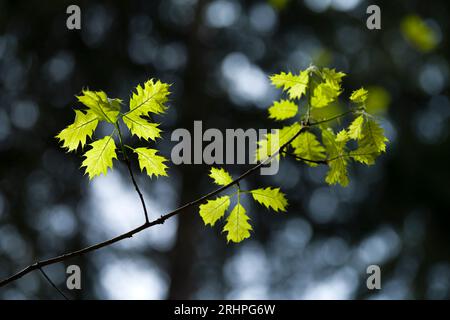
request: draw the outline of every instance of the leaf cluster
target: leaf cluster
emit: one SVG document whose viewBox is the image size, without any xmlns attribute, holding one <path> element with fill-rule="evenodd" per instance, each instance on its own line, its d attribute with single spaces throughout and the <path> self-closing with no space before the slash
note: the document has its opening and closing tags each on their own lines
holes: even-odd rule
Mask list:
<svg viewBox="0 0 450 320">
<path fill-rule="evenodd" d="M 237 198 L 236 203 L 226 219 L 226 222 L 222 231 L 227 233 L 227 241 L 238 243 L 245 239 L 250 237 L 250 231 L 253 229 L 249 222 L 250 219 L 244 207 L 241 203 L 241 197 L 245 194 L 250 194 L 255 201 L 269 209 L 276 211 L 286 211 L 288 203 L 286 198 L 279 188 L 271 188 L 273 187 L 262 188 L 246 191 L 237 186 L 237 192 L 219 197 L 213 200 L 208 200 L 207 203 L 200 205 L 200 215 L 206 225 L 214 226 L 216 222 L 222 218 L 230 207 L 234 196 Z M 218 168 L 212 167 L 209 175 L 217 185 L 225 186 L 233 182 L 232 176 L 222 168 Z"/>
<path fill-rule="evenodd" d="M 342 82 L 346 74 L 332 69 L 312 66 L 296 74 L 281 72 L 270 77 L 272 84 L 277 88 L 281 89 L 284 95 L 280 100 L 274 101 L 268 110 L 268 118 L 278 122 L 290 120 L 290 123 L 267 134 L 257 142 L 255 160 L 261 162 L 280 161 L 281 156 L 290 155 L 309 166 L 328 165 L 328 171 L 325 177 L 325 182 L 331 185 L 338 184 L 345 187 L 349 184 L 348 165 L 352 161 L 368 165 L 373 165 L 377 157 L 386 150 L 387 139 L 382 128 L 375 118 L 366 111 L 366 103 L 369 92 L 363 88 L 353 91 L 348 98 L 350 107 L 344 113 L 330 114 L 327 119 L 316 117 L 317 110 L 333 110 L 332 106 L 339 103 L 339 99 L 343 92 Z M 227 233 L 228 241 L 239 242 L 249 237 L 252 229 L 245 209 L 240 203 L 240 195 L 250 193 L 255 201 L 275 211 L 285 211 L 287 206 L 286 198 L 279 188 L 271 187 L 246 191 L 242 191 L 238 184 L 237 202 L 227 218 L 223 231 Z M 231 195 L 225 195 L 200 206 L 200 214 L 205 224 L 212 226 L 225 215 L 231 204 Z M 215 183 L 223 186 L 233 182 L 232 177 L 223 169 L 212 168 L 210 174 Z M 341 121 L 346 116 L 350 118 L 346 125 L 336 130 L 334 126 L 337 119 Z"/>
<path fill-rule="evenodd" d="M 143 86 L 138 85 L 132 94 L 126 111 L 122 111 L 123 101 L 117 98 L 109 98 L 105 92 L 97 91 L 83 90 L 81 95 L 77 96 L 78 101 L 82 104 L 82 108 L 76 109 L 74 122 L 62 130 L 56 137 L 62 143 L 62 147 L 69 152 L 74 152 L 85 147 L 87 140 L 92 140 L 87 151 L 83 153 L 84 160 L 81 164 L 90 180 L 102 174 L 106 175 L 108 170 L 113 168 L 113 160 L 117 158 L 117 142 L 119 146 L 119 150 L 123 155 L 124 159 L 128 160 L 126 149 L 136 154 L 141 170 L 146 172 L 150 176 L 167 176 L 166 158 L 157 154 L 159 150 L 146 147 L 134 147 L 124 144 L 121 128 L 124 127 L 128 129 L 131 135 L 135 135 L 141 140 L 149 142 L 161 137 L 160 124 L 152 120 L 154 115 L 162 114 L 166 111 L 170 85 L 157 80 L 149 79 Z M 103 138 L 93 139 L 93 135 L 98 126 L 102 122 L 112 126 L 112 132 Z"/>
</svg>

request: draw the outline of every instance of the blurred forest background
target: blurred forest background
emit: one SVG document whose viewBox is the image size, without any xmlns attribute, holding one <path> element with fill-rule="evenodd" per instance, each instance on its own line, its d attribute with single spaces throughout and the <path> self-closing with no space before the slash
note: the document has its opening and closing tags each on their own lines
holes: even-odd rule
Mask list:
<svg viewBox="0 0 450 320">
<path fill-rule="evenodd" d="M 48 275 L 73 299 L 162 299 L 166 298 L 381 299 L 450 299 L 450 196 L 449 85 L 449 1 L 376 1 L 381 8 L 382 30 L 366 29 L 366 7 L 374 2 L 359 0 L 281 0 L 237 1 L 233 0 L 97 1 L 0 1 L 0 278 L 4 278 L 35 261 L 80 248 L 125 232 L 143 223 L 140 204 L 123 163 L 116 162 L 114 171 L 89 183 L 80 168 L 81 154 L 65 154 L 54 136 L 73 120 L 76 97 L 83 88 L 106 91 L 109 96 L 127 100 L 132 89 L 152 76 L 173 84 L 169 112 L 161 118 L 164 139 L 157 144 L 167 158 L 175 142 L 170 141 L 170 132 L 178 127 L 193 130 L 193 120 L 202 120 L 204 128 L 274 128 L 273 122 L 267 120 L 267 108 L 280 93 L 268 82 L 268 75 L 282 71 L 297 72 L 313 63 L 346 72 L 344 97 L 362 85 L 370 90 L 369 108 L 383 119 L 382 124 L 391 142 L 374 167 L 351 166 L 351 184 L 346 188 L 327 186 L 323 180 L 327 167 L 311 168 L 287 159 L 276 176 L 253 176 L 244 182 L 245 187 L 280 185 L 291 203 L 287 214 L 268 212 L 264 207 L 246 203 L 254 228 L 251 238 L 237 245 L 227 244 L 220 223 L 215 228 L 205 227 L 196 208 L 109 248 L 46 268 Z M 214 189 L 206 165 L 171 165 L 168 178 L 152 179 L 138 173 L 152 219 Z M 60 299 L 58 294 L 37 271 L 1 289 L 1 299 Z M 82 291 L 65 290 L 65 268 L 72 263 L 82 267 Z M 382 266 L 382 290 L 369 291 L 366 287 L 366 267 L 372 263 Z M 81 30 L 66 29 L 66 7 L 73 3 L 81 6 Z M 242 173 L 248 166 L 226 166 L 235 175 Z"/>
</svg>

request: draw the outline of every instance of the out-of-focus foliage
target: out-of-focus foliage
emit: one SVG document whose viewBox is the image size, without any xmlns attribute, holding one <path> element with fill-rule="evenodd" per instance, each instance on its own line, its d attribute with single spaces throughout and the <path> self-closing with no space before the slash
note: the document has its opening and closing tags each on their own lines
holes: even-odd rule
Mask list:
<svg viewBox="0 0 450 320">
<path fill-rule="evenodd" d="M 288 5 L 291 0 L 268 0 L 269 4 L 273 6 L 275 9 L 279 10 L 283 10 Z"/>
<path fill-rule="evenodd" d="M 401 29 L 404 36 L 415 48 L 423 52 L 428 52 L 432 50 L 436 47 L 437 43 L 437 37 L 434 30 L 425 23 L 419 16 L 415 15 L 409 15 L 404 17 L 401 23 Z"/>
<path fill-rule="evenodd" d="M 384 88 L 380 86 L 368 86 L 368 90 L 370 94 L 367 99 L 366 104 L 367 111 L 372 114 L 382 114 L 386 112 L 389 106 L 391 101 L 391 97 L 388 91 Z"/>
</svg>

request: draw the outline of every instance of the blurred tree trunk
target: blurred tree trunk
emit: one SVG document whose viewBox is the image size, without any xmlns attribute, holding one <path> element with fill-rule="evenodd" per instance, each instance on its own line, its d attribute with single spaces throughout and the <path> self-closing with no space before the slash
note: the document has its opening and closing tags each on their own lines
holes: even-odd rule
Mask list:
<svg viewBox="0 0 450 320">
<path fill-rule="evenodd" d="M 192 207 L 178 216 L 178 228 L 176 241 L 175 245 L 170 254 L 170 270 L 169 274 L 171 280 L 168 295 L 168 299 L 188 299 L 192 298 L 192 294 L 195 290 L 195 284 L 193 270 L 196 259 L 196 237 L 199 233 L 200 221 L 193 211 Z M 202 119 L 203 112 L 207 103 L 203 88 L 205 81 L 205 67 L 202 63 L 205 51 L 201 46 L 198 36 L 198 30 L 201 23 L 201 16 L 205 1 L 199 1 L 196 8 L 195 20 L 190 31 L 186 36 L 186 43 L 190 62 L 185 70 L 183 82 L 184 84 L 184 93 L 179 109 L 180 115 L 177 127 L 186 128 L 191 131 L 194 121 Z M 193 166 L 180 166 L 181 180 L 182 178 L 180 206 L 200 196 L 202 191 L 198 182 L 203 170 L 201 165 L 195 165 Z"/>
</svg>

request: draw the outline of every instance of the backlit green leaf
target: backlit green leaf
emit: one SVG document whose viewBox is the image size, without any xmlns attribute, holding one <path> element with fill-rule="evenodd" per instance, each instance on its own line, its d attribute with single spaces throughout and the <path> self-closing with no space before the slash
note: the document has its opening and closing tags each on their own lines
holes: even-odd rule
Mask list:
<svg viewBox="0 0 450 320">
<path fill-rule="evenodd" d="M 168 107 L 164 104 L 168 101 L 169 89 L 170 85 L 157 80 L 157 81 L 151 79 L 144 83 L 144 86 L 138 85 L 130 100 L 129 111 L 125 114 L 135 118 L 139 116 L 144 116 L 150 113 L 159 114 L 164 112 Z"/>
<path fill-rule="evenodd" d="M 86 142 L 86 137 L 91 137 L 98 124 L 98 116 L 92 112 L 84 113 L 79 110 L 75 110 L 75 119 L 73 123 L 63 130 L 56 136 L 59 140 L 63 142 L 62 148 L 67 148 L 68 151 L 76 151 L 79 145 L 81 145 L 82 149 Z"/>
<path fill-rule="evenodd" d="M 368 91 L 363 88 L 360 88 L 360 89 L 353 91 L 353 92 L 350 97 L 350 100 L 356 103 L 364 103 L 367 99 L 368 95 Z"/>
<path fill-rule="evenodd" d="M 234 208 L 230 214 L 227 219 L 226 225 L 224 227 L 223 231 L 227 233 L 227 240 L 233 242 L 238 243 L 245 239 L 250 237 L 250 232 L 252 229 L 251 225 L 248 222 L 249 218 L 246 214 L 245 208 L 239 202 Z"/>
<path fill-rule="evenodd" d="M 99 120 L 103 120 L 111 123 L 115 123 L 120 111 L 120 107 L 121 99 L 112 99 L 108 98 L 105 92 L 101 91 L 95 91 L 83 90 L 81 95 L 76 98 L 87 107 L 89 111 L 97 116 Z"/>
<path fill-rule="evenodd" d="M 269 108 L 269 118 L 273 119 L 278 121 L 288 119 L 293 117 L 297 114 L 298 110 L 298 106 L 293 102 L 289 100 L 280 100 L 280 101 L 273 102 L 275 103 Z"/>
<path fill-rule="evenodd" d="M 130 130 L 132 134 L 133 134 L 140 138 L 147 140 L 149 139 L 154 140 L 157 138 L 161 137 L 160 132 L 162 131 L 158 128 L 159 124 L 157 123 L 153 123 L 142 117 L 136 113 L 131 113 L 123 116 L 123 120 L 124 122 Z"/>
<path fill-rule="evenodd" d="M 305 71 L 301 71 L 299 75 L 294 75 L 290 72 L 286 74 L 285 72 L 271 76 L 270 78 L 273 85 L 278 88 L 283 88 L 283 90 L 288 92 L 290 99 L 299 99 L 305 94 L 309 79 L 308 70 L 303 70 Z"/>
<path fill-rule="evenodd" d="M 351 139 L 358 140 L 362 139 L 364 135 L 363 136 L 364 117 L 361 115 L 360 115 L 351 123 L 348 129 L 348 135 Z"/>
<path fill-rule="evenodd" d="M 148 176 L 152 177 L 153 175 L 158 176 L 167 176 L 167 166 L 163 163 L 167 161 L 163 156 L 155 154 L 159 151 L 155 149 L 146 148 L 142 147 L 133 149 L 138 156 L 138 161 L 142 172 L 145 168 Z"/>
<path fill-rule="evenodd" d="M 209 176 L 213 179 L 215 183 L 219 185 L 224 186 L 232 182 L 233 180 L 230 174 L 222 168 L 216 168 L 212 167 L 210 171 L 210 172 Z"/>
<path fill-rule="evenodd" d="M 349 181 L 348 179 L 347 166 L 347 162 L 345 146 L 348 136 L 345 132 L 346 131 L 342 131 L 336 136 L 330 127 L 329 129 L 322 130 L 322 139 L 328 154 L 329 164 L 329 170 L 325 179 L 327 183 L 331 185 L 339 183 L 343 186 L 347 186 Z"/>
<path fill-rule="evenodd" d="M 213 227 L 216 221 L 223 217 L 226 211 L 230 205 L 230 197 L 228 196 L 217 197 L 215 200 L 210 200 L 205 204 L 200 205 L 200 210 L 199 212 L 206 226 L 209 224 Z"/>
<path fill-rule="evenodd" d="M 86 167 L 86 174 L 88 174 L 91 181 L 95 176 L 102 174 L 106 175 L 108 168 L 112 168 L 113 164 L 113 159 L 117 159 L 116 151 L 116 146 L 114 140 L 112 136 L 107 136 L 90 144 L 91 148 L 84 155 L 85 159 L 82 164 L 82 167 Z"/>
<path fill-rule="evenodd" d="M 285 211 L 288 204 L 287 200 L 284 194 L 280 190 L 280 188 L 274 188 L 268 187 L 264 189 L 263 188 L 257 189 L 250 191 L 254 199 L 258 202 L 263 205 L 267 208 L 271 208 L 277 212 L 280 211 Z"/>
<path fill-rule="evenodd" d="M 317 161 L 324 160 L 326 157 L 325 153 L 325 149 L 320 143 L 314 134 L 310 132 L 306 131 L 300 134 L 291 144 L 294 149 L 294 154 L 304 159 L 312 160 Z M 312 167 L 317 166 L 317 164 L 309 161 L 305 161 L 305 163 Z"/>
</svg>

